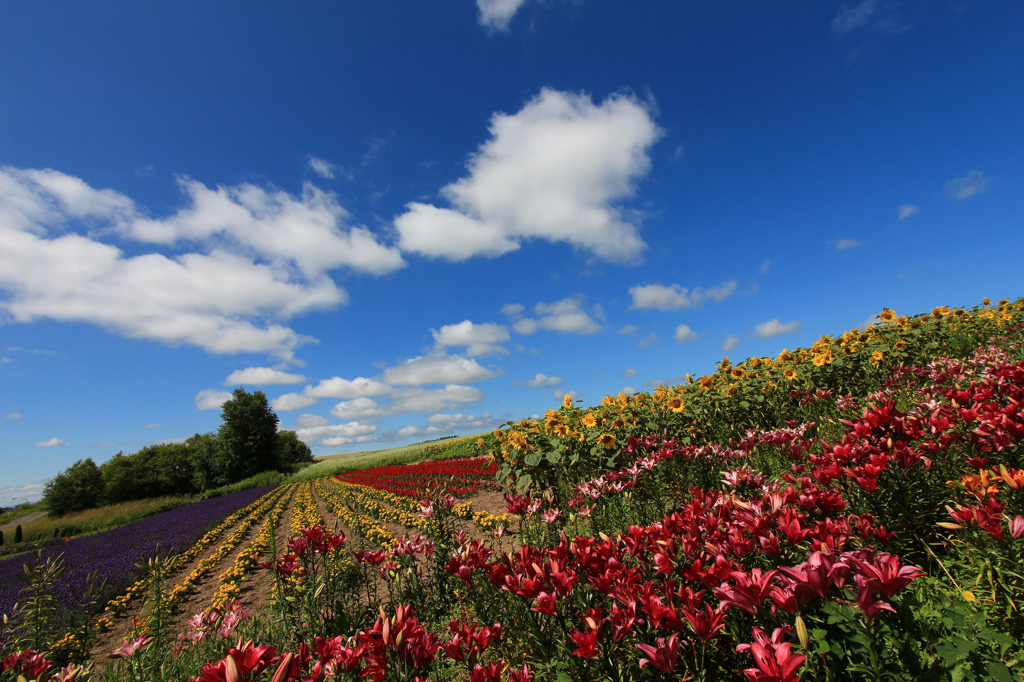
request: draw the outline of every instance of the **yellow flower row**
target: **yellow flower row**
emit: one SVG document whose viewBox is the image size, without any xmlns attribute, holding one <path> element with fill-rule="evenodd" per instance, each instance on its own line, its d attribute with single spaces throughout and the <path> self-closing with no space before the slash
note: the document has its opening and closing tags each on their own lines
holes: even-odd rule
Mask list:
<svg viewBox="0 0 1024 682">
<path fill-rule="evenodd" d="M 222 610 L 227 602 L 238 598 L 241 593 L 241 585 L 245 576 L 253 571 L 260 563 L 260 559 L 272 542 L 273 536 L 282 515 L 292 499 L 292 494 L 280 498 L 270 511 L 257 536 L 237 556 L 232 565 L 219 576 L 219 587 L 211 602 L 211 609 Z M 303 484 L 289 484 L 288 488 L 290 493 L 294 493 L 295 487 Z"/>
<path fill-rule="evenodd" d="M 290 537 L 296 537 L 304 529 L 324 524 L 313 496 L 311 484 L 303 484 L 295 496 L 292 508 L 292 515 L 290 527 Z"/>
<path fill-rule="evenodd" d="M 324 500 L 332 511 L 347 528 L 363 537 L 368 541 L 384 549 L 391 549 L 395 541 L 394 536 L 377 520 L 350 509 L 345 499 L 340 482 L 332 478 L 324 478 L 316 480 L 317 492 Z"/>
<path fill-rule="evenodd" d="M 270 509 L 286 504 L 294 490 L 294 484 L 276 489 L 277 496 L 261 498 L 262 504 L 245 518 L 230 534 L 213 553 L 203 559 L 184 580 L 170 591 L 169 596 L 172 605 L 179 603 L 208 571 L 219 563 L 239 545 L 254 525 L 267 514 Z"/>
<path fill-rule="evenodd" d="M 254 513 L 269 502 L 271 503 L 284 492 L 279 488 L 267 493 L 255 501 L 230 515 L 219 525 L 205 534 L 198 542 L 185 552 L 176 556 L 170 560 L 168 567 L 170 571 L 177 570 L 192 561 L 227 530 L 244 518 Z M 114 625 L 111 615 L 123 612 L 130 601 L 142 595 L 149 589 L 150 580 L 148 575 L 138 580 L 121 595 L 109 601 L 104 610 L 104 615 L 98 619 L 97 626 L 102 630 L 108 629 Z"/>
</svg>

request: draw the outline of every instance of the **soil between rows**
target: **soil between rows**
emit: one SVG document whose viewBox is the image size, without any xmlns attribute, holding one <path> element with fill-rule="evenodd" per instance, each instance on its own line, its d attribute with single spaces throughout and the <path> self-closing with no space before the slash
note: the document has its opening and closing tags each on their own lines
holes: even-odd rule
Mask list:
<svg viewBox="0 0 1024 682">
<path fill-rule="evenodd" d="M 252 526 L 238 546 L 218 563 L 206 572 L 201 580 L 181 603 L 172 620 L 170 631 L 175 638 L 185 633 L 187 621 L 196 613 L 208 609 L 219 587 L 218 577 L 234 564 L 236 557 L 256 537 L 266 518 L 266 513 Z M 259 567 L 243 578 L 240 600 L 244 607 L 252 608 L 256 613 L 265 613 L 268 609 L 273 578 L 270 570 Z M 105 633 L 97 633 L 90 653 L 96 670 L 103 668 L 109 660 L 108 655 L 118 648 L 133 629 L 131 615 L 115 619 L 115 626 Z M 353 534 L 330 509 L 328 505 L 318 493 L 314 482 L 309 482 L 318 511 L 325 527 L 337 531 L 341 531 L 351 538 Z M 463 500 L 471 503 L 475 511 L 484 511 L 498 515 L 505 512 L 505 504 L 502 494 L 491 491 Z M 168 578 L 168 590 L 189 575 L 199 563 L 212 554 L 238 525 L 225 532 L 197 558 Z M 275 530 L 275 539 L 278 556 L 285 552 L 291 535 L 292 514 L 294 506 L 291 500 L 282 515 Z M 471 522 L 463 521 L 460 525 L 472 539 L 483 539 L 487 534 Z M 385 523 L 386 530 L 396 537 L 401 537 L 412 532 L 408 527 Z M 140 603 L 134 602 L 128 608 L 140 609 Z M 269 561 L 273 557 L 263 556 L 260 561 Z M 293 500 L 297 490 L 291 494 Z"/>
</svg>

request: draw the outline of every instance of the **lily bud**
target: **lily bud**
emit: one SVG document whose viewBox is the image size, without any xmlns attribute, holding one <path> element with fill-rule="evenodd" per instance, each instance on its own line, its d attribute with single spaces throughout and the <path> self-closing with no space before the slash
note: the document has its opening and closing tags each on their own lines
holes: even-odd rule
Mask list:
<svg viewBox="0 0 1024 682">
<path fill-rule="evenodd" d="M 225 682 L 241 682 L 241 677 L 240 672 L 234 659 L 230 654 L 225 657 Z"/>
<path fill-rule="evenodd" d="M 1007 469 L 1004 464 L 1000 464 L 999 466 L 1002 479 L 1011 489 L 1018 489 L 1019 485 L 1009 473 Z"/>
<path fill-rule="evenodd" d="M 274 675 L 272 682 L 284 682 L 288 677 L 292 661 L 294 656 L 293 652 L 288 652 L 285 656 Z"/>
<path fill-rule="evenodd" d="M 801 616 L 797 614 L 795 624 L 798 637 L 801 645 L 805 650 L 809 650 L 809 634 L 805 623 Z"/>
<path fill-rule="evenodd" d="M 939 522 L 935 525 L 944 528 L 951 530 L 958 530 L 964 528 L 961 525 L 949 522 Z"/>
</svg>

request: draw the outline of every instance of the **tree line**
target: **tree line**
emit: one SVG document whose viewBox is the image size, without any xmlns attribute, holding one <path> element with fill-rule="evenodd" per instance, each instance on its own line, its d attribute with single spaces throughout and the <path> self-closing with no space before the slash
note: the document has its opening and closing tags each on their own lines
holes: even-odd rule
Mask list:
<svg viewBox="0 0 1024 682">
<path fill-rule="evenodd" d="M 91 458 L 79 460 L 46 483 L 42 496 L 51 517 L 105 505 L 167 495 L 190 495 L 237 482 L 261 472 L 289 470 L 293 464 L 312 461 L 312 451 L 293 431 L 278 431 L 279 420 L 262 391 L 250 393 L 239 387 L 222 406 L 221 425 L 216 433 L 196 434 L 184 442 L 152 445 L 127 456 L 121 452 L 98 467 Z"/>
</svg>

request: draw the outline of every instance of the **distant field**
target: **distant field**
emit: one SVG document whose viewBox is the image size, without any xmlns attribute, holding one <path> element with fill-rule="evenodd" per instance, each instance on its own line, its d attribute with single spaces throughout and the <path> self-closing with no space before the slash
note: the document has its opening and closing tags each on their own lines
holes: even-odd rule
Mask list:
<svg viewBox="0 0 1024 682">
<path fill-rule="evenodd" d="M 432 446 L 443 446 L 459 441 L 478 438 L 486 434 L 474 434 L 414 444 L 396 448 L 334 455 L 316 458 L 316 462 L 294 475 L 290 480 L 295 481 L 311 480 L 346 471 L 386 465 L 404 464 L 416 461 L 422 457 L 423 451 Z"/>
</svg>

